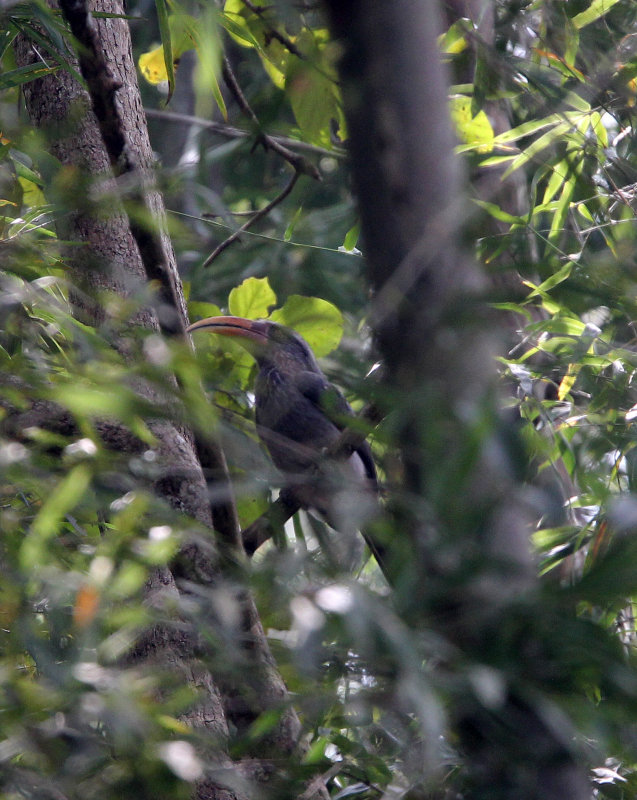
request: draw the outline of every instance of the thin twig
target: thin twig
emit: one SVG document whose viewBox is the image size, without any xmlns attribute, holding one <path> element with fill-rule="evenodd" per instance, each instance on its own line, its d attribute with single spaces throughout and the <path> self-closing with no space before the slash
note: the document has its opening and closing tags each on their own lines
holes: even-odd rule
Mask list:
<svg viewBox="0 0 637 800">
<path fill-rule="evenodd" d="M 203 119 L 196 116 L 158 109 L 144 108 L 147 117 L 160 119 L 164 121 L 198 126 L 226 139 L 244 139 L 253 136 L 254 132 L 217 122 Z M 292 151 L 297 150 L 304 151 L 319 156 L 326 156 L 338 159 L 345 159 L 347 155 L 345 149 L 341 148 L 328 149 L 293 138 L 274 134 L 267 134 L 270 140 Z"/>
<path fill-rule="evenodd" d="M 308 175 L 318 181 L 322 180 L 321 175 L 316 166 L 302 156 L 294 152 L 269 135 L 261 131 L 259 120 L 250 106 L 241 89 L 228 59 L 224 56 L 222 67 L 222 74 L 225 82 L 241 110 L 255 125 L 257 129 L 257 142 L 261 144 L 267 149 L 271 150 L 279 155 L 291 164 L 297 173 Z"/>
<path fill-rule="evenodd" d="M 220 243 L 205 261 L 202 267 L 207 267 L 229 246 L 240 237 L 243 232 L 247 230 L 258 221 L 266 216 L 271 210 L 285 199 L 290 194 L 301 174 L 296 170 L 288 183 L 278 195 L 264 207 L 258 211 L 237 230 L 226 239 Z"/>
<path fill-rule="evenodd" d="M 265 19 L 264 12 L 265 9 L 254 5 L 250 0 L 242 0 L 243 5 L 251 11 L 262 20 L 267 27 L 267 32 L 270 37 L 278 41 L 291 53 L 304 61 L 305 56 L 290 39 L 282 34 Z"/>
</svg>

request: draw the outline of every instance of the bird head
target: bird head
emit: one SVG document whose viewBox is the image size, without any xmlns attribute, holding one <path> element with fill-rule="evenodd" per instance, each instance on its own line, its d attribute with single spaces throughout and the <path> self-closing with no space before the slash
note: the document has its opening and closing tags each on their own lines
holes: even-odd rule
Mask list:
<svg viewBox="0 0 637 800">
<path fill-rule="evenodd" d="M 286 374 L 301 370 L 317 371 L 319 367 L 310 347 L 300 335 L 291 329 L 278 323 L 267 320 L 252 320 L 231 316 L 208 317 L 187 327 L 188 332 L 203 330 L 225 336 L 234 337 L 253 355 L 260 368 L 273 366 Z"/>
</svg>

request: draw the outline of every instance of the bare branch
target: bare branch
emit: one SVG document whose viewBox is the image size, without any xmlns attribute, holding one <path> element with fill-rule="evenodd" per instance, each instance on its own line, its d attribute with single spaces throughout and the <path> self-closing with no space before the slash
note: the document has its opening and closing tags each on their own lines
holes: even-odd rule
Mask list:
<svg viewBox="0 0 637 800">
<path fill-rule="evenodd" d="M 258 131 L 257 142 L 261 144 L 266 148 L 276 153 L 286 160 L 298 173 L 308 175 L 316 180 L 322 180 L 321 175 L 316 166 L 302 156 L 295 153 L 267 134 L 261 131 L 259 120 L 246 99 L 237 81 L 228 59 L 224 56 L 222 71 L 225 82 L 243 113 L 254 123 Z"/>
<path fill-rule="evenodd" d="M 221 253 L 235 241 L 240 238 L 241 234 L 267 215 L 270 211 L 284 200 L 291 192 L 300 176 L 300 172 L 295 172 L 288 183 L 278 195 L 264 207 L 258 211 L 237 230 L 217 246 L 217 247 L 205 261 L 203 265 L 205 267 L 209 266 Z"/>
<path fill-rule="evenodd" d="M 178 113 L 159 109 L 144 108 L 147 117 L 155 118 L 174 123 L 194 125 L 207 130 L 226 139 L 246 139 L 254 135 L 253 132 L 214 121 L 206 120 L 196 116 Z M 280 145 L 289 151 L 300 150 L 320 156 L 327 156 L 341 160 L 346 158 L 347 154 L 343 148 L 328 149 L 293 138 L 279 135 L 267 134 L 270 141 Z"/>
</svg>

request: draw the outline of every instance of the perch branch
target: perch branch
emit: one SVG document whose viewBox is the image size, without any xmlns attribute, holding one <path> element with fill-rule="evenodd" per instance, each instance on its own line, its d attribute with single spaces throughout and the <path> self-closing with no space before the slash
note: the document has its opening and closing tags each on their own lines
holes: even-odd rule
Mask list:
<svg viewBox="0 0 637 800">
<path fill-rule="evenodd" d="M 229 140 L 249 138 L 253 134 L 249 131 L 215 121 L 206 120 L 196 116 L 158 109 L 144 108 L 147 117 L 159 119 L 171 123 L 194 125 L 207 130 L 214 134 Z M 291 151 L 297 150 L 307 152 L 319 156 L 326 156 L 343 160 L 346 156 L 346 151 L 342 148 L 328 149 L 293 138 L 279 135 L 268 134 L 270 140 Z"/>
<path fill-rule="evenodd" d="M 213 252 L 208 256 L 203 265 L 205 267 L 209 266 L 222 252 L 241 236 L 241 234 L 267 215 L 271 210 L 285 199 L 291 192 L 300 176 L 299 172 L 295 172 L 288 183 L 280 193 L 271 201 L 265 206 L 259 210 L 237 230 L 217 246 Z"/>
</svg>

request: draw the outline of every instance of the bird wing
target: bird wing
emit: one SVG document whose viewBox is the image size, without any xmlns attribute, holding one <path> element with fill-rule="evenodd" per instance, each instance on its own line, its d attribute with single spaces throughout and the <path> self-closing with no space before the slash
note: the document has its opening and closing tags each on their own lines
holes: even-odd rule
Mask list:
<svg viewBox="0 0 637 800">
<path fill-rule="evenodd" d="M 301 371 L 295 378 L 295 384 L 303 396 L 315 405 L 330 421 L 339 431 L 343 431 L 347 426 L 347 419 L 355 416 L 351 407 L 339 389 L 328 381 L 324 375 L 315 372 Z M 365 440 L 355 450 L 363 464 L 367 478 L 375 483 L 377 478 L 375 466 L 369 444 Z"/>
</svg>

